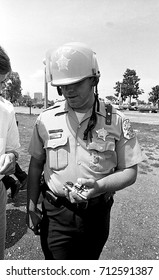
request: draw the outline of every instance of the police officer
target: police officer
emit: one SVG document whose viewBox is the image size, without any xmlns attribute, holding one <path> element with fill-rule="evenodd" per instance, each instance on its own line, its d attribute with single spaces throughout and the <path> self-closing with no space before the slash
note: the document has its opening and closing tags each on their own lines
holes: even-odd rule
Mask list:
<svg viewBox="0 0 159 280">
<path fill-rule="evenodd" d="M 109 234 L 110 212 L 113 201 L 114 193 L 131 185 L 136 181 L 137 173 L 137 164 L 142 160 L 141 151 L 135 134 L 128 119 L 120 112 L 111 106 L 105 106 L 104 102 L 99 101 L 97 89 L 100 74 L 95 53 L 90 48 L 83 44 L 74 42 L 66 44 L 59 48 L 53 53 L 49 51 L 46 56 L 46 67 L 47 81 L 57 88 L 59 94 L 65 96 L 65 101 L 61 104 L 47 109 L 38 116 L 30 143 L 29 151 L 31 155 L 28 178 L 28 225 L 36 233 L 40 229 L 41 245 L 46 259 L 98 259 Z M 43 170 L 46 185 L 42 187 L 44 198 L 41 217 L 37 205 L 41 189 L 39 185 L 40 177 Z M 39 229 L 39 219 L 42 218 Z"/>
</svg>

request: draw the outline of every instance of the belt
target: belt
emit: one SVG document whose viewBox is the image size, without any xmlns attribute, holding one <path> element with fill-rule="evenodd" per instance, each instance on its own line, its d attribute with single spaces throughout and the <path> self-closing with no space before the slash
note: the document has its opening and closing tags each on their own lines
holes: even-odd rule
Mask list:
<svg viewBox="0 0 159 280">
<path fill-rule="evenodd" d="M 64 206 L 68 208 L 68 209 L 75 210 L 85 210 L 90 207 L 93 207 L 100 204 L 102 200 L 103 202 L 103 199 L 106 204 L 110 199 L 112 197 L 112 193 L 111 195 L 105 194 L 103 194 L 99 196 L 88 200 L 89 201 L 78 203 L 71 203 L 67 198 L 63 197 L 59 197 L 54 194 L 51 190 L 45 189 L 45 191 L 43 193 L 44 198 L 51 204 L 55 206 L 55 207 L 59 207 Z"/>
<path fill-rule="evenodd" d="M 70 206 L 78 208 L 86 209 L 88 206 L 88 201 L 79 203 L 71 203 L 67 198 L 63 197 L 59 197 L 55 195 L 52 191 L 48 190 L 46 190 L 44 196 L 45 199 L 51 204 L 57 207 L 63 206 L 62 205 L 67 207 Z"/>
</svg>

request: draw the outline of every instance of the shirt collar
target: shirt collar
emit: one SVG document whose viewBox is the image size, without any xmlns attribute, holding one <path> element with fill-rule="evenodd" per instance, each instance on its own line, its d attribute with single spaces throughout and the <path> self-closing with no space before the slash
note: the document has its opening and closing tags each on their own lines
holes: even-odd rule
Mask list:
<svg viewBox="0 0 159 280">
<path fill-rule="evenodd" d="M 61 107 L 60 105 L 60 113 L 66 113 L 70 112 L 71 114 L 75 113 L 73 109 L 69 106 L 68 102 L 65 99 L 65 101 L 62 105 Z M 96 106 L 96 112 L 97 114 L 102 116 L 105 117 L 106 113 L 105 103 L 102 101 L 100 101 L 100 110 L 98 113 L 97 108 Z M 92 112 L 92 107 L 86 114 L 84 119 L 87 118 L 89 118 L 91 116 Z"/>
<path fill-rule="evenodd" d="M 97 105 L 96 108 L 96 112 L 97 114 L 103 116 L 104 118 L 106 114 L 106 110 L 104 101 L 99 101 L 100 105 L 99 109 L 100 107 L 99 111 L 100 110 L 98 113 L 97 109 Z"/>
</svg>

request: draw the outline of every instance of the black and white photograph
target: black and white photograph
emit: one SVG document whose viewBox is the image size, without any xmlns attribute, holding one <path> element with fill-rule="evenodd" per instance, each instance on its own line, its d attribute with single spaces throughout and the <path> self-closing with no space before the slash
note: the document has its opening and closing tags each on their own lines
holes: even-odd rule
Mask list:
<svg viewBox="0 0 159 280">
<path fill-rule="evenodd" d="M 51 275 L 56 279 L 104 279 L 109 276 L 109 279 L 139 279 L 153 279 L 158 275 L 159 245 L 159 75 L 159 0 L 15 0 L 0 0 L 0 256 L 3 279 L 24 279 L 26 275 L 34 279 L 50 279 Z"/>
</svg>

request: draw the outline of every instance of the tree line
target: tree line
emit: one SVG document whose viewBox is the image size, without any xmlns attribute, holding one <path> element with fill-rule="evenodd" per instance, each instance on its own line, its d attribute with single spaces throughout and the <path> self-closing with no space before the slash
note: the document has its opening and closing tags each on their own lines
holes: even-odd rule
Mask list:
<svg viewBox="0 0 159 280">
<path fill-rule="evenodd" d="M 128 98 L 131 105 L 131 100 L 132 98 L 138 100 L 140 95 L 141 96 L 144 92 L 144 90 L 140 88 L 139 83 L 140 79 L 137 75 L 135 70 L 127 69 L 123 75 L 123 77 L 122 81 L 117 81 L 115 87 L 114 86 L 115 92 L 116 90 L 115 96 L 119 98 L 119 96 L 121 97 L 122 101 L 124 101 Z M 159 85 L 155 85 L 157 86 L 152 87 L 152 91 L 148 93 L 149 95 L 148 101 L 153 103 L 154 106 L 158 105 L 159 108 Z"/>
<path fill-rule="evenodd" d="M 135 70 L 127 69 L 123 75 L 123 77 L 122 81 L 117 81 L 114 88 L 115 92 L 114 94 L 117 98 L 121 98 L 122 102 L 129 98 L 129 102 L 131 103 L 132 98 L 138 100 L 140 95 L 141 96 L 144 92 L 144 90 L 140 88 L 139 84 L 140 80 L 140 79 L 137 75 Z M 14 103 L 16 102 L 21 103 L 23 99 L 27 102 L 27 97 L 23 98 L 22 91 L 21 82 L 19 74 L 16 72 L 11 72 L 8 78 L 2 91 L 2 95 L 7 99 Z M 149 95 L 148 101 L 153 103 L 154 106 L 158 105 L 159 108 L 159 85 L 155 85 L 157 86 L 152 87 L 152 91 L 148 93 Z"/>
</svg>

